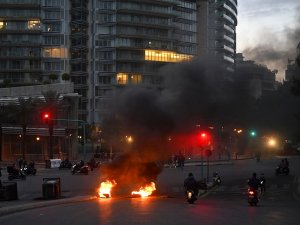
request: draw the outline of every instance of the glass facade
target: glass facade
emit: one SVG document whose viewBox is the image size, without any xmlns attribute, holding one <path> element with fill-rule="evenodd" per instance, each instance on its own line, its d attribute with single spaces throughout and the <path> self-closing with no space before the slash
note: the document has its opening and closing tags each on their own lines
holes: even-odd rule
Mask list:
<svg viewBox="0 0 300 225">
<path fill-rule="evenodd" d="M 234 69 L 236 50 L 236 37 L 237 15 L 237 0 L 209 0 L 209 11 L 208 18 L 209 22 L 208 33 L 208 47 L 210 52 L 214 52 L 216 55 L 226 68 L 227 70 L 231 71 L 235 70 Z"/>
<path fill-rule="evenodd" d="M 196 0 L 192 1 L 182 0 L 170 0 L 152 1 L 142 0 L 138 1 L 134 0 L 122 1 L 114 0 L 110 1 L 104 0 L 95 0 L 92 9 L 94 35 L 93 50 L 92 69 L 94 76 L 93 83 L 98 93 L 101 89 L 106 90 L 100 95 L 93 95 L 91 101 L 94 114 L 91 119 L 97 123 L 103 119 L 108 111 L 109 107 L 109 102 L 112 92 L 127 85 L 145 85 L 154 88 L 158 88 L 160 84 L 157 72 L 159 68 L 167 63 L 175 63 L 188 60 L 197 54 L 197 9 Z"/>
<path fill-rule="evenodd" d="M 64 9 L 65 5 L 64 0 L 0 0 L 0 56 L 1 60 L 0 69 L 0 81 L 14 84 L 35 83 L 40 83 L 47 80 L 49 74 L 54 72 L 60 75 L 66 70 L 65 61 L 68 59 L 67 52 L 64 24 L 66 15 Z"/>
<path fill-rule="evenodd" d="M 203 20 L 199 16 L 199 2 L 205 1 L 189 0 L 75 0 L 0 0 L 0 81 L 4 81 L 17 84 L 47 81 L 49 74 L 54 73 L 59 75 L 59 82 L 63 73 L 68 73 L 75 87 L 75 91 L 81 95 L 81 99 L 79 103 L 79 119 L 92 123 L 100 123 L 109 111 L 111 97 L 116 91 L 124 89 L 128 85 L 142 85 L 151 88 L 160 88 L 161 80 L 157 72 L 162 66 L 172 63 L 177 63 L 190 60 L 199 54 L 199 28 L 198 23 Z M 208 47 L 224 60 L 229 67 L 234 65 L 236 38 L 235 30 L 236 24 L 237 0 L 208 0 L 209 4 L 209 27 L 208 31 L 209 41 Z"/>
</svg>

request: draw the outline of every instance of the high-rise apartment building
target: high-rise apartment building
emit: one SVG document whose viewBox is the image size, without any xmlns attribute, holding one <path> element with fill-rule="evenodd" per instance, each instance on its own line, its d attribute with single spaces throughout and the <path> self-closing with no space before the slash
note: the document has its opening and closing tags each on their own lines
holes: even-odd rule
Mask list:
<svg viewBox="0 0 300 225">
<path fill-rule="evenodd" d="M 140 84 L 150 86 L 155 88 L 160 85 L 160 78 L 157 74 L 158 69 L 167 63 L 175 63 L 190 59 L 197 54 L 197 29 L 196 24 L 197 20 L 196 13 L 197 12 L 196 1 L 186 0 L 161 0 L 157 1 L 139 0 L 130 0 L 126 1 L 118 0 L 111 1 L 101 0 L 95 0 L 91 6 L 92 37 L 91 60 L 92 83 L 94 94 L 91 95 L 91 108 L 93 111 L 91 121 L 100 121 L 107 112 L 111 96 L 116 89 L 129 85 Z"/>
<path fill-rule="evenodd" d="M 68 32 L 69 28 L 67 25 L 68 10 L 64 8 L 64 6 L 61 1 L 55 0 L 0 0 L 0 81 L 17 84 L 40 82 L 45 79 L 45 75 L 52 73 L 60 74 L 68 70 Z"/>
<path fill-rule="evenodd" d="M 0 0 L 0 81 L 16 84 L 47 82 L 49 74 L 58 74 L 58 82 L 62 80 L 62 74 L 69 74 L 74 85 L 74 90 L 82 96 L 79 105 L 79 119 L 92 123 L 100 123 L 109 112 L 110 100 L 116 91 L 121 90 L 126 86 L 139 84 L 155 88 L 159 87 L 161 79 L 156 72 L 164 65 L 188 60 L 206 51 L 212 51 L 225 62 L 228 68 L 233 68 L 235 53 L 235 27 L 237 22 L 236 15 L 237 0 L 216 1 L 190 0 L 56 0 Z"/>
<path fill-rule="evenodd" d="M 229 71 L 234 71 L 236 52 L 236 37 L 237 15 L 237 0 L 198 0 L 198 31 L 199 55 L 208 53 L 213 55 L 217 57 L 220 63 Z"/>
</svg>

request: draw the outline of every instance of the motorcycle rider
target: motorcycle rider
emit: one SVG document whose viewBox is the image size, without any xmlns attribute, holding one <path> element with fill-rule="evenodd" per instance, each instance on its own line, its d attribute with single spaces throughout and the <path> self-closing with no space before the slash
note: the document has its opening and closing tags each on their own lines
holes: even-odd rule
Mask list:
<svg viewBox="0 0 300 225">
<path fill-rule="evenodd" d="M 259 179 L 260 183 L 260 188 L 262 193 L 264 193 L 266 190 L 266 179 L 263 172 L 262 174 L 261 172 L 261 175 Z"/>
<path fill-rule="evenodd" d="M 257 191 L 260 185 L 260 183 L 256 176 L 256 175 L 255 171 L 252 175 L 253 176 L 249 179 L 248 180 L 248 184 L 250 187 L 251 188 L 252 188 Z"/>
<path fill-rule="evenodd" d="M 188 175 L 188 176 L 184 181 L 184 183 L 185 191 L 190 190 L 192 190 L 194 193 L 195 198 L 197 199 L 196 197 L 198 194 L 198 183 L 194 177 L 193 173 L 190 172 Z"/>
<path fill-rule="evenodd" d="M 288 158 L 283 158 L 285 159 L 282 159 L 280 164 L 279 165 L 280 172 L 283 172 L 284 170 L 289 168 L 289 163 L 287 159 Z"/>
</svg>

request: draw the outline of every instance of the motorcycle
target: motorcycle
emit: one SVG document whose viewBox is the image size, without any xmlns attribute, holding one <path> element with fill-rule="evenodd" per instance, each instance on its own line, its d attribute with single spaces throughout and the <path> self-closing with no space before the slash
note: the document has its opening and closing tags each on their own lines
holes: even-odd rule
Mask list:
<svg viewBox="0 0 300 225">
<path fill-rule="evenodd" d="M 257 206 L 257 205 L 259 201 L 258 195 L 258 191 L 250 187 L 247 192 L 248 202 L 250 206 Z"/>
<path fill-rule="evenodd" d="M 72 163 L 70 161 L 66 160 L 65 160 L 61 162 L 59 168 L 60 169 L 71 169 L 72 167 Z"/>
<path fill-rule="evenodd" d="M 21 168 L 21 172 L 26 175 L 36 175 L 37 169 L 33 167 L 27 166 L 25 166 L 22 170 Z"/>
<path fill-rule="evenodd" d="M 288 167 L 284 167 L 278 166 L 277 167 L 275 172 L 277 176 L 279 175 L 286 174 L 284 175 L 289 175 L 289 171 L 290 172 Z"/>
<path fill-rule="evenodd" d="M 26 175 L 20 170 L 13 169 L 13 167 L 11 166 L 7 166 L 8 177 L 8 181 L 9 179 L 10 181 L 16 179 L 26 180 Z"/>
<path fill-rule="evenodd" d="M 71 173 L 74 174 L 83 174 L 88 175 L 89 171 L 89 167 L 84 165 L 83 166 L 77 165 L 79 164 L 75 164 L 72 166 Z"/>
<path fill-rule="evenodd" d="M 214 172 L 213 177 L 213 185 L 220 185 L 221 183 L 221 178 L 217 172 Z"/>
<path fill-rule="evenodd" d="M 194 204 L 194 203 L 197 199 L 195 192 L 192 190 L 187 190 L 186 193 L 186 198 L 188 203 L 190 204 Z"/>
</svg>

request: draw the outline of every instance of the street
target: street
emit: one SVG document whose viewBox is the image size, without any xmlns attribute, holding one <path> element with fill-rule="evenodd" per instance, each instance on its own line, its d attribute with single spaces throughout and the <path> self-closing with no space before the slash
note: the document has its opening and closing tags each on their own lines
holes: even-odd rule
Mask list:
<svg viewBox="0 0 300 225">
<path fill-rule="evenodd" d="M 213 188 L 206 194 L 200 197 L 193 206 L 185 201 L 183 193 L 183 181 L 189 172 L 193 172 L 196 178 L 201 178 L 201 166 L 187 166 L 182 170 L 178 168 L 167 168 L 159 175 L 157 183 L 157 191 L 154 196 L 147 198 L 134 198 L 127 196 L 116 196 L 109 199 L 97 199 L 71 204 L 63 204 L 47 207 L 38 208 L 0 217 L 0 224 L 4 225 L 29 223 L 46 225 L 55 224 L 90 224 L 107 224 L 122 225 L 145 224 L 171 225 L 182 224 L 224 224 L 228 225 L 243 224 L 297 225 L 300 218 L 299 212 L 300 208 L 299 194 L 300 190 L 300 157 L 289 157 L 291 172 L 289 176 L 275 176 L 275 169 L 280 160 L 276 156 L 257 163 L 254 159 L 234 161 L 232 165 L 210 165 L 210 172 L 218 171 L 223 180 L 221 186 Z M 42 171 L 35 177 L 30 177 L 25 181 L 18 181 L 19 197 L 21 201 L 41 197 L 42 177 L 60 176 L 62 183 L 62 195 L 68 197 L 82 195 L 93 195 L 98 182 L 99 170 L 95 170 L 89 175 L 71 175 L 69 171 L 60 171 L 56 169 Z M 267 181 L 267 190 L 257 207 L 249 206 L 246 199 L 247 181 L 253 172 L 265 174 Z M 6 203 L 13 204 L 12 202 L 5 202 L 1 201 L 0 206 L 4 208 Z"/>
</svg>

